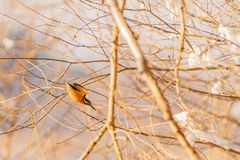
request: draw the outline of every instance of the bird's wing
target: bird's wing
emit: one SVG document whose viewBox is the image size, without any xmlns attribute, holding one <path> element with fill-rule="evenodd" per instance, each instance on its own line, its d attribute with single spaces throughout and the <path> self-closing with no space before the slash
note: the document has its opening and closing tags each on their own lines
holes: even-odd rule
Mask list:
<svg viewBox="0 0 240 160">
<path fill-rule="evenodd" d="M 89 93 L 88 92 L 84 87 L 77 83 L 73 83 L 74 87 L 78 89 L 79 91 L 84 93 L 85 94 Z"/>
<path fill-rule="evenodd" d="M 72 95 L 73 93 L 78 91 L 78 89 L 69 83 L 68 82 L 64 82 L 66 87 L 67 92 Z"/>
<path fill-rule="evenodd" d="M 74 89 L 78 90 L 77 89 L 74 85 L 73 85 L 65 81 L 64 83 L 66 87 Z"/>
</svg>

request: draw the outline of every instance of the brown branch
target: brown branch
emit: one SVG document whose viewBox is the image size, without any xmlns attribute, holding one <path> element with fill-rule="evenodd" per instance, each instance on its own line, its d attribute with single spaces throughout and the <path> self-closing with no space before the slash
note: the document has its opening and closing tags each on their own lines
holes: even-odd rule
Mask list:
<svg viewBox="0 0 240 160">
<path fill-rule="evenodd" d="M 117 25 L 115 22 L 113 33 L 113 41 L 112 50 L 111 69 L 111 81 L 109 95 L 109 102 L 108 121 L 108 130 L 112 136 L 113 141 L 117 155 L 118 155 L 118 159 L 121 160 L 123 159 L 122 153 L 121 153 L 116 135 L 115 130 L 115 122 L 114 124 L 115 118 L 115 99 L 115 95 L 117 84 L 117 62 L 118 42 L 119 30 Z M 124 7 L 126 0 L 122 0 L 120 6 L 120 10 L 122 11 Z"/>
<path fill-rule="evenodd" d="M 167 121 L 169 121 L 170 126 L 172 130 L 176 135 L 181 144 L 187 152 L 188 152 L 192 159 L 199 159 L 198 155 L 195 150 L 191 147 L 183 133 L 181 132 L 180 128 L 176 122 L 174 120 L 171 113 L 170 108 L 166 99 L 163 95 L 154 78 L 153 77 L 151 72 L 148 67 L 147 62 L 144 57 L 140 48 L 134 36 L 122 14 L 117 5 L 116 1 L 114 0 L 108 0 L 106 1 L 110 8 L 113 18 L 117 24 L 123 36 L 127 42 L 136 60 L 137 66 L 140 73 L 145 80 L 147 84 L 151 90 L 155 98 L 159 108 L 163 115 L 163 118 Z"/>
<path fill-rule="evenodd" d="M 103 127 L 95 138 L 89 145 L 88 147 L 79 159 L 79 160 L 83 160 L 87 159 L 87 158 L 92 151 L 95 146 L 99 141 L 102 137 L 106 131 L 107 130 L 107 126 L 105 124 Z"/>
<path fill-rule="evenodd" d="M 182 33 L 181 31 L 180 37 L 178 49 L 178 56 L 176 62 L 175 74 L 176 84 L 176 89 L 177 95 L 181 105 L 185 110 L 189 111 L 189 109 L 185 103 L 184 102 L 181 95 L 180 90 L 180 85 L 179 74 L 178 70 L 179 72 L 179 67 L 182 59 L 182 55 L 184 50 L 184 44 L 186 28 L 185 23 L 185 7 L 184 0 L 179 0 L 180 6 L 180 13 L 181 27 Z"/>
<path fill-rule="evenodd" d="M 115 118 L 114 116 L 115 102 L 115 93 L 117 85 L 117 72 L 118 74 L 117 68 L 118 62 L 117 64 L 118 40 L 119 31 L 118 26 L 115 24 L 113 32 L 113 36 L 112 53 L 111 66 L 111 70 L 110 79 L 111 77 L 109 96 L 109 104 L 108 115 L 108 119 L 105 125 L 98 135 L 95 139 L 89 146 L 86 150 L 83 155 L 80 159 L 86 159 L 93 149 L 94 147 L 98 142 L 104 134 L 106 132 L 106 128 L 108 130 L 112 137 L 112 138 L 115 148 L 119 160 L 123 160 L 123 157 L 121 152 L 119 146 L 115 131 L 115 126 L 114 122 Z M 122 0 L 120 6 L 121 12 L 123 9 L 125 4 L 125 0 Z"/>
<path fill-rule="evenodd" d="M 0 60 L 36 60 L 51 61 L 60 62 L 74 64 L 79 64 L 84 63 L 82 64 L 92 63 L 101 62 L 105 63 L 103 62 L 107 63 L 110 61 L 108 60 L 100 60 L 84 61 L 71 61 L 58 59 L 50 58 L 45 58 L 29 57 L 1 57 Z"/>
</svg>

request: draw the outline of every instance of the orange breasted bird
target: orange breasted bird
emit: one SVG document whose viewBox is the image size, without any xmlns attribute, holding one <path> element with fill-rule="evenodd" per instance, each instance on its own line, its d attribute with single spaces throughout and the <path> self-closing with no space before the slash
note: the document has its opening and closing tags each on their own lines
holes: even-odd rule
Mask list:
<svg viewBox="0 0 240 160">
<path fill-rule="evenodd" d="M 66 87 L 66 90 L 71 98 L 72 99 L 77 102 L 78 102 L 82 104 L 88 105 L 89 106 L 95 110 L 96 110 L 92 105 L 90 101 L 86 98 L 86 94 L 88 93 L 86 89 L 82 86 L 79 84 L 75 83 L 71 84 L 67 82 L 64 82 Z"/>
</svg>

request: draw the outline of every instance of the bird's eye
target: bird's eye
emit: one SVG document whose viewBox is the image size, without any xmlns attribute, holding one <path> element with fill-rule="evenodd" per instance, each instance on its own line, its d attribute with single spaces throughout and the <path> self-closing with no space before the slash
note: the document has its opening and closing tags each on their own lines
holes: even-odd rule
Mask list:
<svg viewBox="0 0 240 160">
<path fill-rule="evenodd" d="M 91 105 L 91 103 L 85 96 L 83 97 L 84 103 L 84 104 L 89 105 Z"/>
</svg>

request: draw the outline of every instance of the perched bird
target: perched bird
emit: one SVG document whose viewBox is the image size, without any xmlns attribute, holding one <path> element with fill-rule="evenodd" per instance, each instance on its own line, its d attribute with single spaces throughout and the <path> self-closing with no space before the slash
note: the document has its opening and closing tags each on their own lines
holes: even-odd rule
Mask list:
<svg viewBox="0 0 240 160">
<path fill-rule="evenodd" d="M 82 104 L 88 105 L 89 106 L 95 110 L 96 110 L 92 105 L 90 101 L 86 98 L 87 90 L 82 86 L 76 83 L 71 84 L 67 82 L 64 82 L 66 87 L 66 89 L 69 95 L 73 100 Z"/>
</svg>

